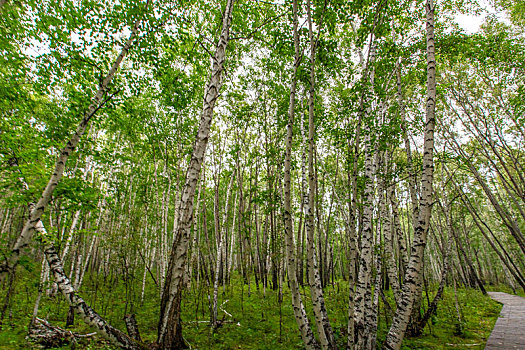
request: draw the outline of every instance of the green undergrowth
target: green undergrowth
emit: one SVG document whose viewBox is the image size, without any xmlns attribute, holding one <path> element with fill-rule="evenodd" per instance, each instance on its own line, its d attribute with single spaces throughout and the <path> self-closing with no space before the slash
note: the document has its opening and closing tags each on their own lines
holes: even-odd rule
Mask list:
<svg viewBox="0 0 525 350">
<path fill-rule="evenodd" d="M 505 292 L 506 293 L 516 295 L 523 297 L 525 297 L 525 293 L 523 289 L 519 288 L 519 287 L 514 290 L 510 287 L 508 285 L 504 285 L 500 284 L 501 285 L 489 285 L 485 286 L 486 290 L 489 291 Z"/>
<path fill-rule="evenodd" d="M 252 280 L 250 291 L 239 279 L 234 279 L 224 290 L 220 289 L 218 302 L 221 325 L 214 333 L 209 328 L 208 285 L 191 289 L 185 293 L 183 301 L 183 331 L 185 339 L 192 349 L 303 349 L 302 343 L 293 314 L 289 289 L 284 286 L 282 303 L 279 303 L 279 292 L 259 285 L 258 290 Z M 436 314 L 431 319 L 421 337 L 405 339 L 403 349 L 483 349 L 502 306 L 476 290 L 458 288 L 458 299 L 461 317 L 461 328 L 458 320 L 453 289 L 446 288 Z M 132 312 L 136 314 L 143 340 L 148 343 L 155 341 L 160 301 L 158 287 L 152 287 L 146 290 L 144 301 L 140 303 L 141 283 L 137 281 L 130 281 L 127 288 L 116 277 L 96 280 L 87 279 L 81 294 L 90 305 L 113 325 L 124 331 L 123 314 Z M 0 350 L 38 348 L 24 340 L 36 295 L 37 285 L 28 276 L 28 280 L 19 280 L 11 309 L 11 317 L 6 316 L 0 336 Z M 344 348 L 346 337 L 348 298 L 347 284 L 341 281 L 325 288 L 326 306 L 339 348 Z M 64 329 L 68 307 L 61 296 L 55 298 L 43 297 L 39 316 Z M 103 339 L 91 338 L 73 346 L 69 344 L 61 349 L 113 349 Z M 381 303 L 378 330 L 378 347 L 386 335 L 391 318 L 387 310 Z M 82 333 L 93 332 L 77 317 L 71 331 Z M 311 321 L 313 321 L 309 291 L 306 287 L 301 292 Z M 393 300 L 390 291 L 385 291 L 387 299 Z M 434 292 L 430 292 L 428 297 L 432 299 Z M 426 306 L 426 297 L 422 307 Z"/>
<path fill-rule="evenodd" d="M 493 328 L 501 309 L 501 305 L 483 294 L 479 290 L 465 289 L 458 289 L 457 294 L 461 324 L 460 322 L 457 313 L 453 288 L 446 288 L 444 294 L 444 298 L 440 303 L 437 312 L 431 319 L 421 336 L 412 338 L 405 338 L 402 349 L 484 349 L 487 340 Z M 387 332 L 387 329 L 382 329 L 383 334 Z M 429 296 L 432 298 L 433 294 Z"/>
</svg>

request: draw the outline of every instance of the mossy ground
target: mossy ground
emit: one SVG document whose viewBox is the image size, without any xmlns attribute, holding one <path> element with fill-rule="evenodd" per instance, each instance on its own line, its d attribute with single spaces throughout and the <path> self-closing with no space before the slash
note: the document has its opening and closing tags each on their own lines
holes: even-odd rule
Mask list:
<svg viewBox="0 0 525 350">
<path fill-rule="evenodd" d="M 261 285 L 257 291 L 254 281 L 249 294 L 247 285 L 242 285 L 240 279 L 234 279 L 224 292 L 219 293 L 219 316 L 224 322 L 216 332 L 212 332 L 209 327 L 208 293 L 206 288 L 190 290 L 185 295 L 183 306 L 184 336 L 191 349 L 302 349 L 302 343 L 293 314 L 289 289 L 284 287 L 282 304 L 278 300 L 279 293 L 268 288 L 264 291 Z M 476 290 L 459 288 L 458 292 L 463 334 L 458 334 L 458 320 L 453 289 L 447 288 L 436 312 L 420 337 L 405 339 L 403 349 L 483 349 L 502 306 Z M 153 288 L 146 291 L 143 305 L 136 302 L 133 306 L 125 300 L 140 299 L 140 283 L 126 289 L 114 281 L 98 281 L 98 291 L 95 287 L 97 281 L 87 280 L 81 294 L 95 309 L 113 325 L 124 330 L 123 313 L 135 312 L 143 339 L 151 343 L 156 337 L 159 297 L 159 289 Z M 28 280 L 17 282 L 17 292 L 11 308 L 11 318 L 6 317 L 0 336 L 0 350 L 37 348 L 24 339 L 36 295 L 36 285 Z M 348 298 L 346 282 L 341 281 L 324 289 L 328 311 L 337 342 L 343 348 L 346 341 L 347 311 Z M 68 308 L 61 297 L 53 298 L 43 297 L 39 315 L 52 323 L 64 328 Z M 112 349 L 105 341 L 100 339 L 90 339 L 76 345 L 75 349 Z M 388 330 L 386 319 L 391 317 L 381 304 L 378 331 L 378 344 L 384 339 Z M 78 319 L 71 330 L 81 333 L 93 332 Z M 305 288 L 302 295 L 306 305 L 311 305 L 309 291 Z M 311 315 L 312 309 L 307 306 L 307 312 Z M 434 293 L 430 292 L 429 296 L 431 300 Z M 391 295 L 387 292 L 387 298 L 391 299 Z M 74 348 L 70 345 L 62 349 Z"/>
</svg>

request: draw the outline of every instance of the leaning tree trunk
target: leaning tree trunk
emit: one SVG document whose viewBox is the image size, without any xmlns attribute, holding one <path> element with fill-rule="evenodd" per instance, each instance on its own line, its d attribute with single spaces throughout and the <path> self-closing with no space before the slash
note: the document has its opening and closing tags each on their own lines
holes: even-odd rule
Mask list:
<svg viewBox="0 0 525 350">
<path fill-rule="evenodd" d="M 424 250 L 430 221 L 432 205 L 433 159 L 435 116 L 436 84 L 435 76 L 436 70 L 434 39 L 434 7 L 433 0 L 427 0 L 426 6 L 427 56 L 427 87 L 426 120 L 424 139 L 423 170 L 418 222 L 415 228 L 411 255 L 404 281 L 401 299 L 397 309 L 390 329 L 384 344 L 383 349 L 400 349 L 417 295 L 422 291 L 421 278 L 424 255 Z"/>
<path fill-rule="evenodd" d="M 2 284 L 7 272 L 14 270 L 18 263 L 21 250 L 28 246 L 35 231 L 35 225 L 39 221 L 47 206 L 58 183 L 63 175 L 68 158 L 73 153 L 86 129 L 91 119 L 96 113 L 107 101 L 102 99 L 107 94 L 109 85 L 116 73 L 121 63 L 131 47 L 137 35 L 140 24 L 143 16 L 134 23 L 131 33 L 111 67 L 108 73 L 102 81 L 98 90 L 84 114 L 74 134 L 61 151 L 56 163 L 55 168 L 42 194 L 35 207 L 30 213 L 29 217 L 24 226 L 20 235 L 11 250 L 9 258 L 0 267 L 0 284 Z M 150 0 L 147 0 L 144 11 L 147 11 Z"/>
<path fill-rule="evenodd" d="M 64 296 L 70 307 L 79 314 L 86 324 L 95 328 L 99 334 L 108 340 L 114 345 L 124 349 L 137 350 L 146 349 L 146 345 L 136 341 L 121 331 L 113 327 L 89 306 L 77 293 L 72 283 L 65 273 L 61 259 L 53 243 L 53 238 L 49 236 L 40 218 L 34 225 L 34 232 L 37 232 L 38 238 L 44 245 L 44 254 L 51 273 L 54 277 L 57 286 Z M 32 322 L 29 326 L 32 326 L 38 310 L 39 299 L 36 301 Z M 30 203 L 30 210 L 33 211 L 34 204 Z M 38 299 L 42 296 L 40 289 Z M 27 185 L 24 181 L 23 185 L 27 188 Z"/>
<path fill-rule="evenodd" d="M 52 242 L 52 240 L 48 235 L 40 219 L 35 225 L 35 229 L 39 234 L 39 238 L 43 241 L 45 257 L 48 263 L 51 272 L 59 289 L 62 293 L 71 308 L 83 319 L 86 324 L 95 328 L 99 334 L 108 340 L 114 345 L 124 349 L 136 350 L 141 349 L 148 349 L 145 345 L 133 339 L 119 330 L 113 327 L 89 306 L 77 293 L 70 280 L 65 274 L 62 263 L 57 251 Z"/>
<path fill-rule="evenodd" d="M 185 183 L 182 192 L 178 212 L 179 217 L 169 262 L 167 274 L 161 300 L 160 315 L 157 340 L 160 349 L 170 349 L 185 348 L 186 344 L 182 336 L 181 313 L 181 304 L 186 258 L 193 216 L 193 204 L 195 192 L 209 137 L 214 108 L 222 82 L 221 78 L 224 65 L 226 49 L 229 39 L 229 33 L 232 17 L 234 0 L 228 0 L 225 8 L 221 33 L 214 57 L 211 74 L 205 89 L 202 114 L 191 157 L 187 170 Z"/>
</svg>

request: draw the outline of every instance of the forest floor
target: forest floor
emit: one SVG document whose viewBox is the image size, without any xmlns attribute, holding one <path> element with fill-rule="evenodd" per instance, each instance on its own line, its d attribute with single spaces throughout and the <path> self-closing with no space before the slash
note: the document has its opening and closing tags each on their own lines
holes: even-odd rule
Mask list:
<svg viewBox="0 0 525 350">
<path fill-rule="evenodd" d="M 222 326 L 212 333 L 209 327 L 208 288 L 188 290 L 183 301 L 183 330 L 185 339 L 192 349 L 303 349 L 292 310 L 289 288 L 284 289 L 281 304 L 278 297 L 279 293 L 268 288 L 265 292 L 262 287 L 257 290 L 252 282 L 250 294 L 246 285 L 241 285 L 240 280 L 232 280 L 231 285 L 219 293 L 219 319 L 223 320 Z M 431 318 L 421 337 L 405 338 L 402 349 L 483 349 L 501 310 L 501 305 L 479 291 L 470 289 L 458 289 L 457 294 L 460 316 L 460 321 L 457 315 L 454 290 L 446 288 L 436 314 Z M 156 337 L 159 298 L 157 289 L 147 290 L 143 303 L 132 305 L 125 300 L 140 299 L 140 291 L 121 287 L 107 288 L 115 283 L 108 280 L 107 286 L 87 283 L 81 294 L 95 309 L 113 325 L 124 331 L 123 314 L 135 312 L 144 342 L 153 342 Z M 35 349 L 40 348 L 25 339 L 28 325 L 36 294 L 30 284 L 21 284 L 26 288 L 20 287 L 13 303 L 10 320 L 7 316 L 0 334 L 0 350 L 23 349 Z M 347 284 L 341 281 L 327 287 L 325 293 L 328 312 L 337 341 L 343 349 L 346 341 L 347 313 L 348 301 Z M 68 308 L 62 297 L 54 298 L 43 297 L 39 316 L 60 327 L 64 327 Z M 378 330 L 378 345 L 385 337 L 392 317 L 381 303 Z M 92 338 L 80 341 L 74 349 L 114 349 L 101 339 Z M 75 326 L 69 329 L 79 333 L 89 333 L 93 331 L 85 326 L 80 319 L 75 319 Z M 305 288 L 302 295 L 306 305 L 311 305 L 309 291 Z M 435 292 L 429 292 L 428 297 L 431 301 Z M 387 299 L 392 300 L 391 293 L 386 293 Z M 71 344 L 60 349 L 72 349 Z M 428 301 L 424 295 L 424 306 Z M 307 307 L 308 314 L 313 312 Z"/>
</svg>

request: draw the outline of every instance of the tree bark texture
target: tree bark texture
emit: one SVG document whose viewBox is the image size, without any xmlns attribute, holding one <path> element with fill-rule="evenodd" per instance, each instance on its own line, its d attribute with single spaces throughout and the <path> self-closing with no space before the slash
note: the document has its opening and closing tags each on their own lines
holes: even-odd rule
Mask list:
<svg viewBox="0 0 525 350">
<path fill-rule="evenodd" d="M 310 75 L 309 104 L 308 163 L 308 202 L 305 201 L 306 219 L 307 247 L 308 277 L 315 318 L 321 346 L 324 349 L 335 349 L 336 345 L 331 326 L 327 314 L 320 278 L 314 241 L 314 233 L 315 229 L 314 220 L 314 197 L 316 185 L 313 161 L 315 150 L 315 129 L 314 114 L 315 92 L 315 52 L 316 44 L 313 32 L 311 12 L 311 1 L 307 0 L 307 14 L 309 27 L 310 49 Z"/>
<path fill-rule="evenodd" d="M 222 82 L 222 76 L 226 54 L 226 48 L 228 44 L 234 4 L 234 0 L 228 0 L 224 12 L 221 32 L 214 56 L 211 75 L 205 89 L 202 114 L 191 157 L 186 174 L 186 178 L 178 210 L 179 216 L 175 235 L 169 260 L 167 275 L 162 295 L 157 341 L 161 350 L 186 348 L 186 344 L 182 336 L 181 315 L 181 304 L 183 284 L 187 251 L 193 217 L 193 205 L 195 192 L 209 137 L 214 108 Z"/>
<path fill-rule="evenodd" d="M 217 320 L 218 312 L 217 307 L 218 297 L 219 279 L 220 275 L 218 272 L 220 269 L 221 263 L 225 265 L 225 261 L 223 261 L 224 255 L 224 245 L 227 244 L 226 239 L 226 231 L 229 208 L 230 197 L 235 176 L 236 172 L 233 170 L 227 190 L 225 206 L 222 225 L 218 248 L 217 247 L 215 270 L 216 272 L 214 277 L 213 292 L 213 297 L 212 310 L 211 325 L 214 330 L 218 325 Z M 224 266 L 224 270 L 228 270 L 226 266 Z M 223 278 L 223 283 L 225 282 L 225 278 Z M 232 233 L 232 239 L 234 236 Z"/>
<path fill-rule="evenodd" d="M 297 80 L 297 71 L 299 67 L 301 58 L 299 37 L 298 30 L 298 7 L 297 0 L 293 0 L 293 32 L 295 52 L 295 56 L 292 79 L 290 89 L 290 103 L 288 113 L 287 135 L 286 140 L 286 147 L 284 163 L 284 223 L 287 263 L 289 284 L 292 297 L 292 304 L 296 321 L 304 344 L 306 349 L 318 349 L 319 345 L 314 336 L 308 320 L 300 292 L 298 281 L 296 268 L 297 268 L 294 243 L 294 234 L 292 218 L 291 193 L 291 157 L 293 137 L 293 127 L 295 111 L 295 100 Z"/>
<path fill-rule="evenodd" d="M 53 172 L 40 198 L 34 208 L 31 212 L 17 240 L 11 249 L 11 254 L 7 260 L 0 267 L 0 285 L 4 279 L 6 273 L 12 269 L 16 268 L 22 249 L 28 246 L 35 231 L 35 226 L 39 221 L 47 206 L 58 183 L 62 177 L 69 157 L 75 150 L 91 119 L 96 113 L 105 103 L 103 99 L 109 90 L 109 86 L 124 59 L 136 38 L 143 16 L 140 17 L 134 24 L 129 37 L 101 83 L 97 92 L 93 98 L 91 103 L 85 112 L 73 135 L 60 152 Z M 147 0 L 144 11 L 147 11 L 150 0 Z"/>
<path fill-rule="evenodd" d="M 99 334 L 108 340 L 113 344 L 123 349 L 137 350 L 138 349 L 147 349 L 147 347 L 141 343 L 134 340 L 124 333 L 110 325 L 85 302 L 83 298 L 79 296 L 73 287 L 72 283 L 65 273 L 63 267 L 62 262 L 55 247 L 51 241 L 48 241 L 47 233 L 40 219 L 34 226 L 39 235 L 39 238 L 43 241 L 45 257 L 48 263 L 51 272 L 59 289 L 62 293 L 71 308 L 83 319 L 86 324 L 95 328 Z"/>
<path fill-rule="evenodd" d="M 433 182 L 433 160 L 436 92 L 436 69 L 434 35 L 434 7 L 433 0 L 427 0 L 426 5 L 427 67 L 427 87 L 426 120 L 424 136 L 423 170 L 418 222 L 415 228 L 411 254 L 404 281 L 401 298 L 383 348 L 396 350 L 400 349 L 412 311 L 414 302 L 421 293 L 422 287 L 421 279 L 425 248 L 430 221 L 433 198 L 432 186 Z"/>
</svg>

